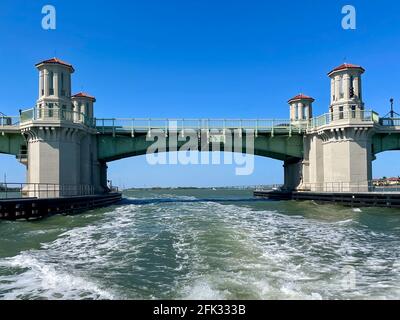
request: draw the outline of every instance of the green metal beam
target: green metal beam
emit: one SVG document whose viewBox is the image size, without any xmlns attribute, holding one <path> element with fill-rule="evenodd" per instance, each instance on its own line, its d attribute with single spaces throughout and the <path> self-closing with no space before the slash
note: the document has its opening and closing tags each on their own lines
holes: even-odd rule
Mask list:
<svg viewBox="0 0 400 320">
<path fill-rule="evenodd" d="M 146 141 L 146 135 L 138 135 L 134 137 L 123 135 L 118 135 L 114 136 L 110 134 L 102 134 L 98 136 L 98 152 L 99 160 L 107 162 L 114 161 L 125 158 L 135 156 L 145 155 L 148 149 L 155 141 Z M 260 135 L 255 138 L 254 154 L 260 156 L 267 157 L 283 161 L 292 158 L 303 158 L 303 139 L 302 135 L 292 135 L 291 137 L 287 135 L 277 135 L 273 136 L 269 135 Z M 245 142 L 246 138 L 243 135 L 243 148 L 242 153 L 246 152 Z M 188 141 L 182 141 L 178 143 L 178 149 L 187 142 Z M 166 137 L 167 145 L 170 143 Z M 211 143 L 209 149 L 211 152 Z"/>
<path fill-rule="evenodd" d="M 372 139 L 373 149 L 374 154 L 377 154 L 386 151 L 396 150 L 400 150 L 400 133 L 399 133 L 393 132 L 395 133 L 379 133 L 374 135 Z"/>
<path fill-rule="evenodd" d="M 7 154 L 15 155 L 16 156 L 20 154 L 21 145 L 22 146 L 26 146 L 26 141 L 24 137 L 19 133 L 4 133 L 4 135 L 3 136 L 0 132 L 0 153 Z"/>
</svg>

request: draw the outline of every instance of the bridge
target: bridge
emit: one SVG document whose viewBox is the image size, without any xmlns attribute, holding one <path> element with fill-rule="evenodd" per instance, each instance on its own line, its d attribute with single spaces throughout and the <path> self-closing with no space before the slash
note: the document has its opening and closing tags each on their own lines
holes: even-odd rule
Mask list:
<svg viewBox="0 0 400 320">
<path fill-rule="evenodd" d="M 400 150 L 400 118 L 380 118 L 379 114 L 371 110 L 366 110 L 362 100 L 361 77 L 365 70 L 360 66 L 345 64 L 333 69 L 329 74 L 331 81 L 331 105 L 328 113 L 315 117 L 312 113 L 314 98 L 301 94 L 289 100 L 290 119 L 138 119 L 134 118 L 116 119 L 99 119 L 94 116 L 94 97 L 84 93 L 71 95 L 71 75 L 74 71 L 73 66 L 58 59 L 49 59 L 36 64 L 39 74 L 39 97 L 34 107 L 20 112 L 19 116 L 0 115 L 0 153 L 13 155 L 23 164 L 27 166 L 27 185 L 44 184 L 88 186 L 80 189 L 91 190 L 95 193 L 107 192 L 107 162 L 152 153 L 176 151 L 183 147 L 187 149 L 201 151 L 213 151 L 217 149 L 225 151 L 247 153 L 283 161 L 285 176 L 285 188 L 289 190 L 314 190 L 315 186 L 339 184 L 342 192 L 355 183 L 360 190 L 368 188 L 368 181 L 372 180 L 372 162 L 378 153 L 390 150 Z M 161 136 L 165 141 L 165 147 L 151 148 Z"/>
</svg>

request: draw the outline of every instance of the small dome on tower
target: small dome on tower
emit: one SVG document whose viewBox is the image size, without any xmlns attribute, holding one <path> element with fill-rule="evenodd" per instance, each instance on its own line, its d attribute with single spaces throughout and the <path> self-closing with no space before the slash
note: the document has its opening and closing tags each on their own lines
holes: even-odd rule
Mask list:
<svg viewBox="0 0 400 320">
<path fill-rule="evenodd" d="M 290 106 L 290 120 L 293 121 L 301 121 L 308 120 L 312 118 L 312 105 L 315 100 L 315 99 L 302 93 L 297 95 L 288 101 L 288 102 Z"/>
<path fill-rule="evenodd" d="M 38 63 L 35 66 L 38 68 L 46 64 L 56 64 L 65 66 L 69 68 L 70 68 L 72 74 L 75 71 L 72 65 L 68 63 L 57 58 L 53 58 L 51 59 L 45 60 Z"/>
<path fill-rule="evenodd" d="M 328 77 L 329 76 L 337 72 L 350 69 L 357 69 L 363 73 L 365 72 L 365 69 L 362 67 L 361 66 L 352 64 L 345 63 L 335 68 L 331 71 L 328 73 Z"/>
<path fill-rule="evenodd" d="M 305 100 L 313 102 L 315 101 L 315 99 L 309 96 L 305 95 L 301 93 L 301 94 L 298 95 L 289 100 L 288 103 L 294 102 L 302 100 Z"/>
<path fill-rule="evenodd" d="M 80 92 L 72 96 L 72 98 L 84 98 L 92 100 L 94 102 L 96 102 L 96 98 L 95 97 L 83 92 Z"/>
</svg>

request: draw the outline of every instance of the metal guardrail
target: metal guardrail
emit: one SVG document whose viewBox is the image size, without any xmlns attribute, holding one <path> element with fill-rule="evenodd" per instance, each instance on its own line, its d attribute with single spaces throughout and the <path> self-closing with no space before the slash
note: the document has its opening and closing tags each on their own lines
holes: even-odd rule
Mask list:
<svg viewBox="0 0 400 320">
<path fill-rule="evenodd" d="M 358 110 L 354 111 L 345 111 L 341 112 L 327 113 L 317 117 L 310 120 L 308 125 L 308 129 L 313 129 L 327 125 L 331 124 L 332 122 L 345 121 L 360 121 L 365 122 L 380 123 L 379 119 L 379 115 L 375 112 L 371 110 L 369 111 L 361 111 Z"/>
<path fill-rule="evenodd" d="M 400 185 L 378 185 L 373 181 L 366 181 L 364 182 L 351 183 L 347 182 L 335 182 L 313 183 L 306 183 L 302 184 L 300 189 L 296 190 L 302 192 L 313 192 L 330 193 L 334 192 L 343 193 L 349 192 L 354 193 L 362 192 L 360 193 L 376 193 L 380 192 L 389 193 L 400 193 Z M 261 186 L 257 187 L 255 191 L 258 192 L 284 191 L 284 185 L 272 185 L 270 186 Z"/>
<path fill-rule="evenodd" d="M 307 127 L 307 121 L 293 123 L 293 122 L 287 119 L 205 119 L 169 119 L 133 118 L 106 118 L 100 119 L 92 118 L 88 118 L 85 114 L 58 108 L 48 108 L 43 107 L 29 109 L 21 112 L 21 123 L 37 120 L 45 120 L 70 121 L 76 123 L 82 123 L 91 127 L 96 127 L 100 133 L 109 133 L 146 132 L 150 130 L 170 130 L 174 128 L 184 130 L 210 130 L 237 129 L 274 132 L 272 131 L 297 132 L 301 133 L 305 131 Z"/>
<path fill-rule="evenodd" d="M 302 184 L 300 191 L 325 192 L 361 192 L 365 193 L 366 192 L 370 193 L 375 192 L 383 192 L 387 193 L 396 192 L 400 192 L 400 185 L 378 185 L 373 181 L 364 181 L 362 182 L 351 183 L 347 182 L 335 182 L 313 183 L 306 183 Z"/>
<path fill-rule="evenodd" d="M 94 119 L 89 117 L 83 113 L 58 108 L 38 107 L 39 108 L 34 108 L 22 111 L 20 117 L 21 123 L 25 123 L 31 121 L 39 120 L 52 121 L 56 120 L 57 121 L 67 121 L 71 122 L 84 124 L 93 128 L 94 124 Z"/>
<path fill-rule="evenodd" d="M 380 124 L 383 126 L 400 126 L 400 118 L 384 118 L 380 119 Z"/>
<path fill-rule="evenodd" d="M 37 120 L 46 120 L 69 121 L 84 124 L 88 126 L 97 128 L 99 133 L 112 133 L 143 132 L 151 130 L 169 130 L 175 128 L 178 130 L 215 130 L 234 129 L 253 130 L 257 132 L 297 132 L 301 133 L 306 131 L 315 129 L 332 123 L 341 121 L 346 122 L 354 121 L 369 122 L 379 124 L 382 126 L 400 126 L 400 119 L 379 118 L 379 114 L 371 110 L 367 111 L 347 111 L 331 113 L 327 113 L 309 120 L 293 121 L 286 119 L 171 119 L 131 118 L 90 118 L 83 113 L 58 108 L 38 107 L 22 111 L 20 117 L 12 117 L 0 116 L 0 126 L 15 126 L 21 123 Z"/>
<path fill-rule="evenodd" d="M 97 130 L 101 133 L 116 133 L 137 132 L 155 130 L 169 130 L 173 129 L 180 130 L 221 130 L 232 129 L 253 130 L 257 132 L 298 132 L 300 133 L 330 124 L 334 121 L 358 121 L 375 123 L 379 123 L 379 115 L 373 111 L 351 111 L 349 112 L 342 112 L 328 113 L 318 117 L 309 120 L 293 121 L 286 119 L 218 119 L 123 119 L 117 119 L 113 118 L 105 119 L 95 119 L 95 123 Z"/>
<path fill-rule="evenodd" d="M 94 187 L 90 185 L 60 185 L 56 184 L 36 183 L 0 183 L 0 199 L 32 198 L 53 198 L 66 197 L 79 196 L 94 195 Z"/>
<path fill-rule="evenodd" d="M 284 185 L 282 184 L 276 184 L 272 185 L 268 185 L 256 186 L 255 190 L 256 192 L 269 191 L 282 191 L 284 187 Z"/>
<path fill-rule="evenodd" d="M 20 119 L 20 117 L 12 116 L 0 116 L 0 127 L 11 126 L 15 126 L 19 125 Z"/>
<path fill-rule="evenodd" d="M 111 119 L 95 119 L 96 128 L 101 133 L 108 133 L 147 132 L 151 130 L 232 130 L 236 129 L 249 130 L 253 130 L 257 132 L 285 131 L 286 132 L 301 132 L 305 131 L 307 127 L 307 123 L 305 122 L 294 123 L 287 119 L 278 120 L 256 119 L 153 119 L 149 118 L 145 119 Z"/>
</svg>

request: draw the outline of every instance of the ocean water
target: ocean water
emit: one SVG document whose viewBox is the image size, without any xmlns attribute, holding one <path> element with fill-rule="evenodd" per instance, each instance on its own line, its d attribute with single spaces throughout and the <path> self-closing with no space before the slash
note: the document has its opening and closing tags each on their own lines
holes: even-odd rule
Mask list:
<svg viewBox="0 0 400 320">
<path fill-rule="evenodd" d="M 400 210 L 369 208 L 348 208 L 330 205 L 319 205 L 313 202 L 276 202 L 255 200 L 249 190 L 210 190 L 138 190 L 126 192 L 124 201 L 112 207 L 94 210 L 76 216 L 55 216 L 36 222 L 12 222 L 0 221 L 0 299 L 262 299 L 400 299 Z"/>
</svg>

